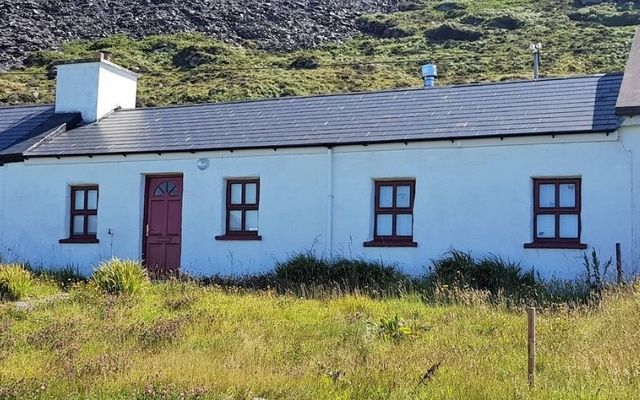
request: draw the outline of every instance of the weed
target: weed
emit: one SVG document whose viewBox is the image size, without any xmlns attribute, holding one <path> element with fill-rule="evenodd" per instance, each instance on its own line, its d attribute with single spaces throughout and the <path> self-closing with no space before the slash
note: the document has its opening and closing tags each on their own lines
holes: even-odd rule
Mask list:
<svg viewBox="0 0 640 400">
<path fill-rule="evenodd" d="M 32 272 L 34 276 L 55 281 L 61 289 L 68 289 L 73 285 L 80 282 L 86 282 L 87 279 L 85 278 L 77 267 L 69 266 L 61 268 L 27 268 Z"/>
<path fill-rule="evenodd" d="M 406 324 L 404 320 L 400 319 L 397 315 L 390 319 L 381 319 L 377 322 L 370 322 L 367 324 L 370 333 L 385 340 L 389 340 L 398 341 L 412 337 L 415 335 L 414 330 Z"/>
<path fill-rule="evenodd" d="M 594 247 L 589 255 L 585 252 L 583 255 L 583 265 L 585 269 L 587 279 L 587 283 L 593 290 L 601 291 L 604 286 L 605 280 L 612 263 L 612 259 L 609 259 L 603 263 L 600 259 Z"/>
<path fill-rule="evenodd" d="M 123 260 L 116 258 L 102 262 L 94 272 L 91 281 L 93 283 L 103 291 L 110 294 L 119 294 L 134 295 L 143 291 L 148 284 L 149 280 L 146 271 L 140 262 L 132 260 Z"/>
<path fill-rule="evenodd" d="M 14 264 L 6 264 L 4 265 L 0 265 L 0 300 L 16 301 L 26 296 L 33 284 L 33 279 L 31 273 L 25 269 L 22 265 Z"/>
</svg>

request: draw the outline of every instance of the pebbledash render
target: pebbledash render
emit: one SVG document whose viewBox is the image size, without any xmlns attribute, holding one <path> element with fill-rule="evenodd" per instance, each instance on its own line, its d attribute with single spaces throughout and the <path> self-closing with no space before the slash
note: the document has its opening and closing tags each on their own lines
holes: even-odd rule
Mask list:
<svg viewBox="0 0 640 400">
<path fill-rule="evenodd" d="M 547 277 L 573 278 L 582 272 L 582 254 L 594 247 L 604 259 L 614 256 L 616 243 L 620 243 L 626 272 L 634 273 L 640 264 L 640 37 L 637 33 L 624 73 L 454 86 L 435 86 L 387 91 L 273 99 L 257 101 L 135 109 L 137 75 L 103 58 L 58 65 L 55 105 L 0 107 L 0 259 L 53 267 L 75 265 L 88 274 L 99 261 L 113 256 L 143 260 L 150 269 L 177 270 L 196 275 L 232 275 L 265 272 L 294 253 L 312 251 L 319 255 L 381 260 L 414 275 L 424 273 L 432 260 L 453 249 L 506 257 Z"/>
</svg>

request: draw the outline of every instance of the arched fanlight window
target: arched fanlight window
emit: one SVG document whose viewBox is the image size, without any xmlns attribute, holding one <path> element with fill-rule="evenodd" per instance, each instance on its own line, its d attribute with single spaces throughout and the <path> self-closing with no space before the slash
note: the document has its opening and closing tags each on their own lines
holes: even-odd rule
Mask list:
<svg viewBox="0 0 640 400">
<path fill-rule="evenodd" d="M 160 197 L 164 195 L 174 196 L 178 196 L 178 190 L 175 184 L 171 182 L 170 182 L 165 181 L 157 185 L 154 191 L 154 196 L 156 197 Z"/>
</svg>

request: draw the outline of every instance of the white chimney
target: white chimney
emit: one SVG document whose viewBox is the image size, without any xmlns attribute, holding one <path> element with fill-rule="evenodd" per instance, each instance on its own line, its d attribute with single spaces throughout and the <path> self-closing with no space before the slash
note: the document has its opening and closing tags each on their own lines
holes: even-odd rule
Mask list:
<svg viewBox="0 0 640 400">
<path fill-rule="evenodd" d="M 128 109 L 135 108 L 138 75 L 109 61 L 103 53 L 98 53 L 98 58 L 94 60 L 83 60 L 57 65 L 56 94 L 55 109 L 56 113 L 68 113 L 77 112 L 81 113 L 83 121 L 87 123 L 95 122 L 114 110 L 118 108 Z"/>
</svg>

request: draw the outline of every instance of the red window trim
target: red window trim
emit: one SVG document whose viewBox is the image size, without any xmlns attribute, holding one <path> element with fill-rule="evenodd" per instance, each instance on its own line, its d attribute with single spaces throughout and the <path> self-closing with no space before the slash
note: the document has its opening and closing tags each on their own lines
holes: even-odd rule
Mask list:
<svg viewBox="0 0 640 400">
<path fill-rule="evenodd" d="M 262 238 L 257 231 L 252 231 L 246 230 L 245 224 L 246 222 L 246 211 L 259 211 L 260 195 L 260 178 L 254 179 L 227 179 L 226 196 L 225 229 L 225 234 L 214 237 L 217 240 L 242 240 L 246 241 L 255 240 L 261 240 Z M 230 230 L 230 219 L 231 211 L 242 211 L 242 224 L 240 230 Z M 231 192 L 233 184 L 242 184 L 242 204 L 231 204 Z M 245 204 L 246 188 L 246 184 L 256 184 L 256 204 Z"/>
<path fill-rule="evenodd" d="M 86 244 L 91 243 L 99 243 L 97 237 L 97 233 L 93 234 L 88 234 L 88 216 L 97 216 L 99 204 L 99 189 L 98 185 L 76 185 L 70 187 L 70 194 L 69 233 L 69 238 L 59 240 L 59 243 L 67 244 L 70 243 Z M 76 216 L 84 216 L 83 234 L 74 234 L 73 230 L 74 218 Z M 87 192 L 93 190 L 97 191 L 97 204 L 96 209 L 89 209 Z M 82 210 L 75 210 L 75 205 L 76 193 L 81 191 L 84 192 L 84 205 Z"/>
<path fill-rule="evenodd" d="M 413 221 L 413 211 L 415 199 L 415 180 L 411 179 L 405 179 L 401 180 L 376 180 L 374 183 L 374 211 L 373 240 L 362 243 L 364 247 L 417 247 L 417 243 L 413 241 L 413 226 L 411 236 L 400 236 L 396 235 L 396 220 L 398 215 L 411 215 Z M 393 234 L 388 236 L 381 236 L 377 234 L 377 225 L 378 215 L 393 215 L 392 222 L 392 230 Z M 409 207 L 396 207 L 396 201 L 397 197 L 396 195 L 398 186 L 410 186 L 410 202 Z M 392 207 L 380 207 L 380 188 L 383 186 L 393 186 L 392 200 Z"/>
<path fill-rule="evenodd" d="M 553 249 L 586 249 L 588 245 L 581 243 L 582 220 L 581 213 L 581 178 L 534 178 L 533 181 L 533 241 L 524 245 L 525 248 Z M 578 238 L 560 238 L 559 216 L 564 214 L 578 215 Z M 538 238 L 537 233 L 537 220 L 539 215 L 555 215 L 555 238 Z M 576 185 L 576 198 L 574 207 L 561 207 L 559 203 L 560 199 L 559 191 L 561 184 L 572 184 Z M 540 206 L 540 185 L 551 184 L 555 185 L 555 191 L 556 207 L 551 208 Z"/>
</svg>

